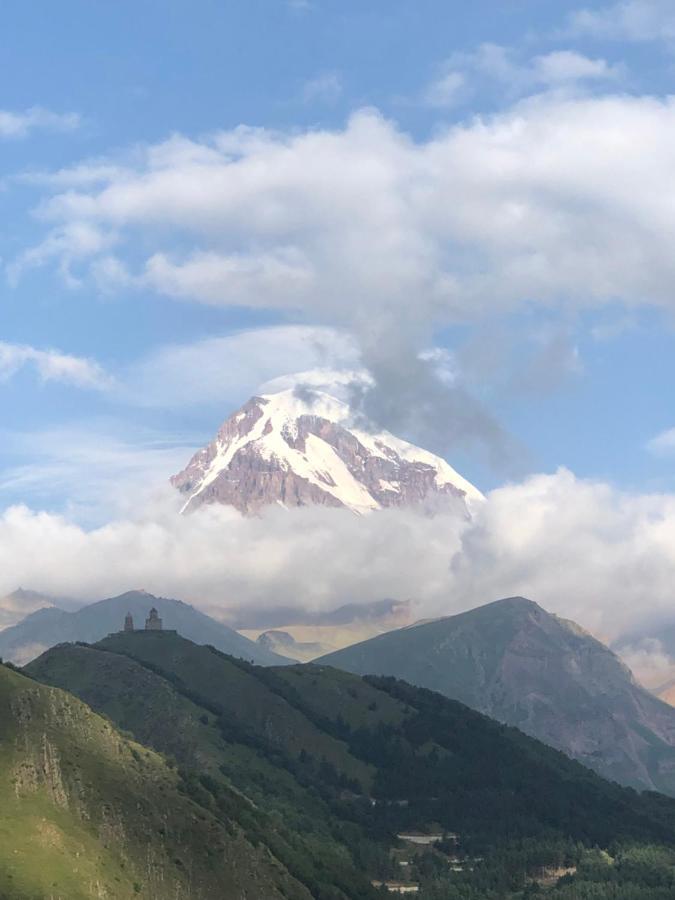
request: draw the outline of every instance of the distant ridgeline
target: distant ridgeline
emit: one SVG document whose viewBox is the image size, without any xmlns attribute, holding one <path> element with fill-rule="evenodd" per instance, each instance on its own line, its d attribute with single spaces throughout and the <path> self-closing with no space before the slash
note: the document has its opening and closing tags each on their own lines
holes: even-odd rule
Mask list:
<svg viewBox="0 0 675 900">
<path fill-rule="evenodd" d="M 155 607 L 152 607 L 145 621 L 145 625 L 144 630 L 136 629 L 134 625 L 134 621 L 131 612 L 127 612 L 124 621 L 123 630 L 111 633 L 108 637 L 112 637 L 116 634 L 129 633 L 162 632 L 168 634 L 177 634 L 176 629 L 164 629 L 163 625 L 163 621 Z"/>
<path fill-rule="evenodd" d="M 199 644 L 211 644 L 223 652 L 263 665 L 282 665 L 291 661 L 249 639 L 232 628 L 188 604 L 175 599 L 152 595 L 144 590 L 132 590 L 117 596 L 104 599 L 72 611 L 55 608 L 44 608 L 32 613 L 15 625 L 0 631 L 0 658 L 19 665 L 25 665 L 55 644 L 81 642 L 92 644 L 119 630 L 127 615 L 133 617 L 129 625 L 147 618 L 146 631 L 154 633 L 158 630 L 156 623 L 160 618 L 185 637 Z M 151 606 L 157 615 L 147 616 Z"/>
</svg>

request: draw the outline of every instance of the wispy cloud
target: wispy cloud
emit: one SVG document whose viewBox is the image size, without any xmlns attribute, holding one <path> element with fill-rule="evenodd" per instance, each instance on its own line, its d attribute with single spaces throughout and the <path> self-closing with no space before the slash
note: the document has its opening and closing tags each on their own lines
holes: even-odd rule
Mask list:
<svg viewBox="0 0 675 900">
<path fill-rule="evenodd" d="M 596 82 L 615 82 L 623 76 L 622 66 L 612 65 L 602 58 L 590 58 L 572 49 L 563 49 L 525 59 L 515 50 L 498 44 L 486 43 L 471 53 L 462 52 L 454 54 L 440 66 L 437 76 L 423 91 L 422 100 L 426 105 L 439 108 L 456 106 L 480 92 L 496 91 L 512 99 L 543 90 L 569 90 Z"/>
<path fill-rule="evenodd" d="M 658 41 L 672 42 L 675 38 L 675 8 L 671 0 L 621 0 L 595 9 L 586 8 L 575 11 L 569 19 L 568 32 L 578 35 L 588 35 L 603 39 L 613 39 L 639 42 Z"/>
<path fill-rule="evenodd" d="M 118 379 L 116 396 L 130 404 L 165 409 L 212 407 L 221 415 L 243 402 L 269 380 L 301 371 L 320 368 L 355 369 L 360 363 L 357 347 L 348 334 L 329 328 L 287 325 L 256 329 L 184 344 L 169 345 L 153 352 L 126 370 Z"/>
<path fill-rule="evenodd" d="M 303 88 L 302 95 L 304 103 L 323 103 L 327 104 L 334 103 L 339 99 L 343 92 L 343 87 L 342 80 L 339 74 L 335 72 L 325 72 L 307 81 Z"/>
<path fill-rule="evenodd" d="M 652 438 L 647 442 L 646 447 L 649 452 L 656 456 L 671 456 L 675 454 L 675 427 L 663 431 Z"/>
<path fill-rule="evenodd" d="M 467 85 L 465 73 L 457 68 L 451 63 L 443 66 L 439 75 L 425 88 L 422 98 L 424 104 L 431 107 L 440 108 L 447 108 L 455 106 L 466 94 Z"/>
<path fill-rule="evenodd" d="M 37 130 L 54 131 L 71 131 L 79 127 L 81 120 L 79 115 L 75 113 L 57 113 L 41 107 L 37 106 L 18 112 L 0 109 L 0 138 L 13 139 L 25 138 L 32 132 Z"/>
<path fill-rule="evenodd" d="M 154 433 L 150 428 L 130 426 L 122 421 L 99 418 L 85 422 L 24 432 L 0 431 L 4 452 L 9 462 L 0 473 L 0 507 L 18 499 L 44 509 L 63 508 L 62 498 L 66 496 L 65 511 L 72 521 L 96 525 L 116 515 L 124 516 L 137 511 L 157 492 L 165 489 L 169 475 L 183 466 L 195 448 L 195 441 L 185 437 Z"/>
<path fill-rule="evenodd" d="M 0 341 L 0 383 L 8 380 L 22 368 L 29 367 L 34 369 L 43 382 L 53 381 L 93 390 L 105 390 L 111 386 L 112 380 L 98 363 L 90 359 L 71 355 L 54 350 L 40 350 L 28 345 L 14 344 Z"/>
</svg>

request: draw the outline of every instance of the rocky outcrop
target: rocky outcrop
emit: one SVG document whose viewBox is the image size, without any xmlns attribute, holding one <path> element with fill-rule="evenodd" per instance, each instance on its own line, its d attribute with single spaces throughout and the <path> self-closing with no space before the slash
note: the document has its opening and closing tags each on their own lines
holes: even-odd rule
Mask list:
<svg viewBox="0 0 675 900">
<path fill-rule="evenodd" d="M 261 633 L 257 639 L 257 643 L 268 650 L 282 655 L 290 659 L 300 662 L 308 662 L 334 649 L 319 642 L 303 641 L 298 641 L 287 631 L 273 629 Z"/>
</svg>

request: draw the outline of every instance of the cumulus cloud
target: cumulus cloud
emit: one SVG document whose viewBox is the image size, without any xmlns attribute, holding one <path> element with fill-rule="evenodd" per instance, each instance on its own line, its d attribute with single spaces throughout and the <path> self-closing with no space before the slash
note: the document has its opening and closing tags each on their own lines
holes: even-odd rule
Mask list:
<svg viewBox="0 0 675 900">
<path fill-rule="evenodd" d="M 213 252 L 197 252 L 180 261 L 173 260 L 162 253 L 155 254 L 147 260 L 143 274 L 135 281 L 166 295 L 191 300 L 197 300 L 214 306 L 242 306 L 268 308 L 273 305 L 286 309 L 306 307 L 313 292 L 314 286 L 311 267 L 299 252 L 292 247 L 278 249 L 270 253 L 225 254 Z M 101 281 L 108 274 L 99 270 L 97 274 Z"/>
<path fill-rule="evenodd" d="M 675 115 L 675 101 L 607 95 L 599 98 L 532 98 L 499 115 L 455 126 L 425 142 L 416 142 L 373 110 L 354 114 L 344 130 L 285 134 L 240 128 L 200 143 L 177 138 L 146 150 L 142 162 L 100 184 L 83 188 L 79 170 L 74 175 L 77 186 L 56 192 L 41 205 L 40 216 L 54 228 L 48 251 L 35 261 L 45 263 L 58 253 L 87 262 L 102 255 L 101 233 L 128 245 L 140 231 L 151 250 L 139 272 L 160 290 L 207 303 L 303 308 L 309 314 L 365 330 L 384 319 L 402 321 L 402 328 L 464 320 L 537 301 L 549 304 L 671 303 L 672 260 L 667 239 L 673 214 L 661 186 L 673 178 L 670 136 Z M 98 236 L 87 244 L 81 234 Z"/>
<path fill-rule="evenodd" d="M 57 131 L 68 131 L 76 129 L 80 123 L 80 117 L 75 113 L 59 114 L 38 106 L 17 112 L 0 109 L 0 138 L 13 139 L 25 138 L 32 132 L 36 130 Z"/>
<path fill-rule="evenodd" d="M 671 494 L 632 494 L 619 491 L 604 483 L 578 479 L 563 469 L 554 475 L 536 475 L 520 484 L 508 485 L 492 492 L 480 516 L 464 536 L 461 553 L 452 562 L 453 584 L 458 598 L 520 594 L 531 597 L 553 612 L 572 618 L 605 640 L 612 640 L 634 624 L 672 615 L 672 580 L 675 564 L 675 496 Z"/>
<path fill-rule="evenodd" d="M 8 380 L 24 367 L 33 368 L 43 382 L 55 381 L 86 389 L 103 390 L 111 388 L 112 380 L 98 363 L 94 360 L 67 354 L 54 350 L 40 350 L 28 345 L 14 344 L 0 341 L 0 383 Z"/>
<path fill-rule="evenodd" d="M 26 250 L 9 270 L 15 278 L 31 266 L 55 263 L 74 285 L 89 277 L 110 290 L 134 284 L 180 300 L 227 306 L 237 305 L 288 312 L 315 323 L 350 331 L 358 342 L 364 365 L 384 377 L 399 367 L 420 375 L 407 392 L 415 408 L 424 408 L 430 373 L 419 367 L 420 352 L 433 343 L 433 332 L 447 323 L 492 321 L 515 309 L 538 304 L 557 311 L 610 304 L 672 306 L 674 263 L 668 238 L 675 224 L 665 185 L 674 177 L 670 138 L 675 120 L 675 100 L 622 96 L 583 97 L 545 94 L 524 100 L 499 114 L 456 125 L 419 142 L 371 109 L 353 115 L 344 129 L 284 133 L 242 127 L 197 142 L 180 136 L 136 151 L 130 160 L 95 164 L 96 179 L 86 180 L 83 165 L 59 173 L 37 212 L 48 231 L 39 246 Z M 601 63 L 571 54 L 551 54 L 532 66 L 550 80 L 604 71 Z M 482 423 L 469 440 L 499 434 L 477 404 L 467 421 Z M 388 408 L 391 387 L 377 380 L 371 412 Z M 428 429 L 445 417 L 427 416 Z M 501 454 L 499 440 L 489 451 Z M 457 406 L 449 397 L 448 413 Z"/>
<path fill-rule="evenodd" d="M 245 618 L 246 610 L 290 606 L 325 611 L 346 602 L 367 602 L 387 597 L 414 600 L 414 614 L 420 617 L 452 614 L 504 596 L 523 594 L 555 613 L 573 619 L 608 642 L 638 625 L 672 616 L 672 585 L 675 574 L 675 494 L 625 494 L 602 482 L 580 480 L 564 469 L 492 491 L 469 523 L 453 515 L 426 516 L 409 510 L 386 510 L 366 518 L 343 511 L 309 508 L 287 511 L 272 507 L 260 518 L 243 518 L 230 507 L 208 507 L 190 516 L 177 516 L 178 497 L 168 495 L 137 506 L 135 514 L 88 531 L 64 518 L 18 506 L 6 510 L 0 521 L 0 596 L 20 584 L 47 592 L 89 599 L 113 594 L 135 586 L 194 602 L 224 617 Z"/>
<path fill-rule="evenodd" d="M 114 522 L 89 532 L 60 517 L 32 512 L 24 507 L 10 508 L 0 520 L 0 594 L 18 583 L 51 584 L 51 590 L 83 598 L 112 594 L 134 584 L 165 595 L 184 597 L 227 616 L 228 611 L 302 605 L 308 609 L 329 609 L 354 598 L 380 599 L 384 596 L 417 593 L 416 582 L 427 592 L 446 579 L 450 533 L 461 520 L 455 519 L 440 528 L 437 520 L 420 516 L 395 516 L 388 513 L 360 520 L 348 511 L 308 508 L 290 513 L 273 507 L 264 517 L 244 519 L 232 508 L 212 507 L 191 516 L 178 516 L 178 498 L 167 498 L 166 503 L 147 510 L 137 519 Z M 30 574 L 27 567 L 30 543 L 34 563 Z M 35 561 L 35 540 L 42 549 Z M 68 592 L 58 587 L 68 583 Z"/>
</svg>

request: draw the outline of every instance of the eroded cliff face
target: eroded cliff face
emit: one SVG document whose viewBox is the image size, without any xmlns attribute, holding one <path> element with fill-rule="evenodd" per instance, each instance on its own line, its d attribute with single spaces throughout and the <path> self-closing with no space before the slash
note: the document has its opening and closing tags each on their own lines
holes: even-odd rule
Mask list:
<svg viewBox="0 0 675 900">
<path fill-rule="evenodd" d="M 290 897 L 309 900 L 309 894 L 262 848 L 254 849 L 234 822 L 227 828 L 202 808 L 197 806 L 180 790 L 179 776 L 155 753 L 126 739 L 112 725 L 70 694 L 44 686 L 0 665 L 0 896 L 48 896 L 54 900 L 93 898 L 124 900 L 141 896 L 150 900 L 206 900 L 210 898 Z"/>
<path fill-rule="evenodd" d="M 467 503 L 480 502 L 482 495 L 443 460 L 387 433 L 371 434 L 352 426 L 348 406 L 322 393 L 312 401 L 300 400 L 291 390 L 276 394 L 253 398 L 223 424 L 213 442 L 195 454 L 184 470 L 173 477 L 170 482 L 186 497 L 184 511 L 190 511 L 204 504 L 219 503 L 230 505 L 247 514 L 257 512 L 265 506 L 276 503 L 288 507 L 315 505 L 347 508 L 359 513 L 390 507 L 454 504 L 460 514 L 467 514 Z"/>
</svg>

